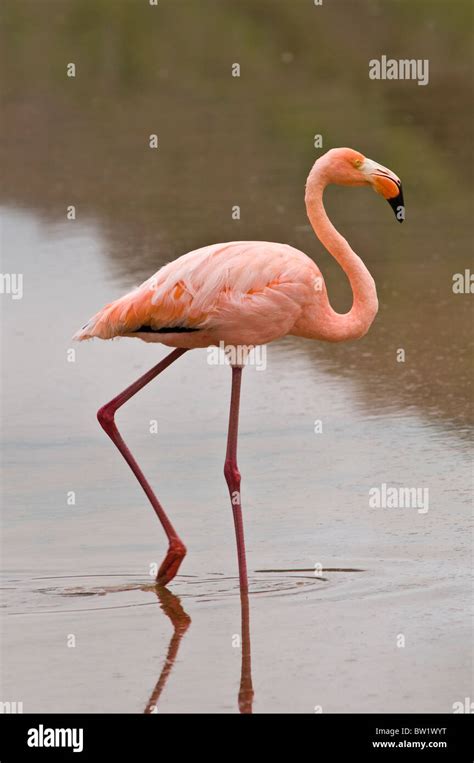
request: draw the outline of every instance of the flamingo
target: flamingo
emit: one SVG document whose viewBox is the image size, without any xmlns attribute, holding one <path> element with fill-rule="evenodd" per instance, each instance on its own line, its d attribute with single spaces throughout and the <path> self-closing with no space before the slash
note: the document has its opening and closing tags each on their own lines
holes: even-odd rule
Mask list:
<svg viewBox="0 0 474 763">
<path fill-rule="evenodd" d="M 118 430 L 114 420 L 117 410 L 189 349 L 213 346 L 249 347 L 262 345 L 289 335 L 330 342 L 338 342 L 361 338 L 369 329 L 377 314 L 378 304 L 375 282 L 363 262 L 329 220 L 323 205 L 323 191 L 331 183 L 346 186 L 370 186 L 388 200 L 400 222 L 405 218 L 401 180 L 390 170 L 350 148 L 333 148 L 317 159 L 307 177 L 305 197 L 307 214 L 317 237 L 342 268 L 349 280 L 353 295 L 352 307 L 346 314 L 339 314 L 331 307 L 322 275 L 315 262 L 302 252 L 286 244 L 257 241 L 237 241 L 206 246 L 190 252 L 165 265 L 141 285 L 101 309 L 73 337 L 78 340 L 136 337 L 146 342 L 158 342 L 174 349 L 165 358 L 100 409 L 97 414 L 99 422 L 131 468 L 157 515 L 167 536 L 168 550 L 156 576 L 157 584 L 165 586 L 175 577 L 186 553 L 186 548 Z M 224 473 L 231 499 L 237 546 L 240 590 L 247 593 L 248 585 L 240 488 L 241 478 L 237 463 L 238 424 L 243 363 L 233 363 L 230 408 Z"/>
</svg>

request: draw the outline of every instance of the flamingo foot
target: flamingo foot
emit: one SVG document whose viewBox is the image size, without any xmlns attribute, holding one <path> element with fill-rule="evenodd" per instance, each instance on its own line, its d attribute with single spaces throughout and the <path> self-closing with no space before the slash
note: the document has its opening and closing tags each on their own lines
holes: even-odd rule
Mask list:
<svg viewBox="0 0 474 763">
<path fill-rule="evenodd" d="M 171 542 L 166 556 L 159 569 L 156 577 L 156 581 L 158 585 L 166 586 L 176 575 L 179 568 L 186 554 L 186 548 L 183 543 L 179 541 Z"/>
</svg>

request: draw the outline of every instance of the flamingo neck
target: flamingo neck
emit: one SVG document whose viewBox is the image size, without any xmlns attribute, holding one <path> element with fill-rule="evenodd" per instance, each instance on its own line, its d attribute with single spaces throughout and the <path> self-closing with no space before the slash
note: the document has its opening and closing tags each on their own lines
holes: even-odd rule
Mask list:
<svg viewBox="0 0 474 763">
<path fill-rule="evenodd" d="M 325 290 L 323 294 L 323 315 L 315 316 L 317 323 L 317 337 L 335 342 L 359 338 L 367 332 L 377 314 L 378 304 L 375 281 L 360 258 L 351 248 L 347 241 L 335 228 L 328 217 L 323 204 L 323 191 L 330 182 L 322 171 L 318 171 L 317 164 L 310 174 L 306 188 L 305 202 L 309 219 L 316 235 L 326 249 L 337 261 L 349 279 L 353 295 L 353 303 L 350 311 L 344 314 L 338 314 L 331 306 Z"/>
</svg>

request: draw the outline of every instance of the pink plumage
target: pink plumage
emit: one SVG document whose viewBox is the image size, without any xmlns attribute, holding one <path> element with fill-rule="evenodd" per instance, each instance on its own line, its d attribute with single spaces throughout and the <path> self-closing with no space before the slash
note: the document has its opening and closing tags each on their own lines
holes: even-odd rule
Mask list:
<svg viewBox="0 0 474 763">
<path fill-rule="evenodd" d="M 223 341 L 227 344 L 262 344 L 270 342 L 290 332 L 306 311 L 315 307 L 320 293 L 315 291 L 316 280 L 321 274 L 314 262 L 301 252 L 285 244 L 254 241 L 243 241 L 212 245 L 188 253 L 163 267 L 137 288 L 105 307 L 91 319 L 75 338 L 81 340 L 96 337 L 107 339 L 119 336 L 136 336 L 145 341 L 189 348 L 205 347 Z"/>
<path fill-rule="evenodd" d="M 80 341 L 92 338 L 136 337 L 148 342 L 157 342 L 177 348 L 153 368 L 98 411 L 99 422 L 125 458 L 149 499 L 168 537 L 169 550 L 157 574 L 157 583 L 165 585 L 175 576 L 186 553 L 186 549 L 117 429 L 114 417 L 119 408 L 188 349 L 220 344 L 248 346 L 265 344 L 289 334 L 315 339 L 336 342 L 358 338 L 365 334 L 376 316 L 378 305 L 375 283 L 365 265 L 331 223 L 324 209 L 322 192 L 329 183 L 352 186 L 368 185 L 388 200 L 400 222 L 404 220 L 404 204 L 400 180 L 394 173 L 350 148 L 330 150 L 316 161 L 307 179 L 305 199 L 308 217 L 318 238 L 340 265 L 349 279 L 353 294 L 353 305 L 348 313 L 340 315 L 331 307 L 322 275 L 314 262 L 302 252 L 286 244 L 257 241 L 241 241 L 211 245 L 191 252 L 164 266 L 140 286 L 100 310 L 74 337 Z M 232 388 L 227 451 L 224 471 L 231 497 L 236 533 L 241 591 L 246 592 L 248 588 L 240 493 L 240 477 L 236 459 L 239 405 L 242 368 L 236 365 L 232 369 Z"/>
</svg>

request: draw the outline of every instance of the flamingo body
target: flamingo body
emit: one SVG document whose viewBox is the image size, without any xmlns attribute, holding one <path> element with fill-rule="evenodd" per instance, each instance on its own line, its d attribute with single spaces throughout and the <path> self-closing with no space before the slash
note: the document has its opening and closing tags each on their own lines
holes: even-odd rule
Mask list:
<svg viewBox="0 0 474 763">
<path fill-rule="evenodd" d="M 138 287 L 105 307 L 92 318 L 76 336 L 79 340 L 95 337 L 106 339 L 122 336 L 139 338 L 147 342 L 159 342 L 172 347 L 197 348 L 217 344 L 222 341 L 227 345 L 262 345 L 290 333 L 298 333 L 298 326 L 305 321 L 305 312 L 317 310 L 325 291 L 315 290 L 315 284 L 323 284 L 321 274 L 315 263 L 304 253 L 286 244 L 258 241 L 237 241 L 207 246 L 188 253 L 169 263 Z"/>
</svg>

